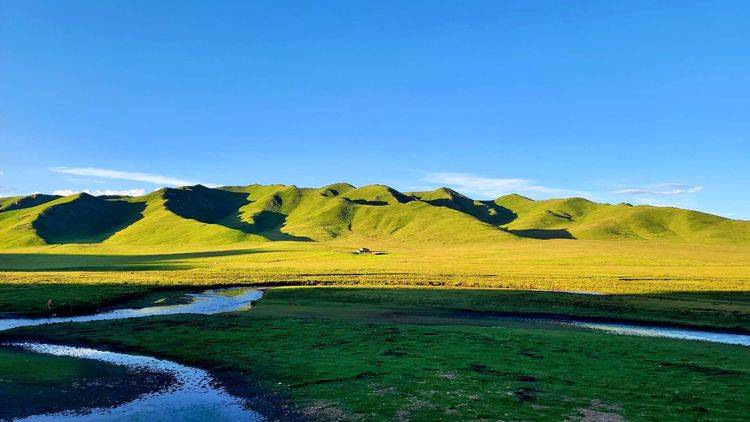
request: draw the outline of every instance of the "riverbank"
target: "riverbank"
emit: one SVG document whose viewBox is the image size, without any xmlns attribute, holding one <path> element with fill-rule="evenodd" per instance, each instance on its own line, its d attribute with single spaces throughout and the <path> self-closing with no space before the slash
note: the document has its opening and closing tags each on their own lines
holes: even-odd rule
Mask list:
<svg viewBox="0 0 750 422">
<path fill-rule="evenodd" d="M 19 347 L 4 345 L 0 346 L 0 420 L 16 419 L 41 414 L 68 411 L 76 412 L 91 408 L 113 407 L 133 400 L 142 395 L 166 389 L 175 381 L 170 375 L 153 371 L 135 370 L 131 368 L 107 364 L 101 362 L 29 352 Z"/>
<path fill-rule="evenodd" d="M 372 303 L 383 303 L 396 311 L 407 311 L 410 305 L 418 300 L 420 307 L 442 312 L 449 308 L 454 314 L 464 310 L 468 313 L 479 311 L 486 316 L 494 312 L 501 316 L 542 317 L 557 319 L 569 318 L 594 322 L 632 323 L 651 325 L 671 325 L 677 327 L 740 333 L 750 332 L 750 292 L 677 292 L 646 294 L 618 294 L 596 295 L 562 292 L 434 287 L 430 288 L 381 286 L 376 288 L 363 286 L 353 287 L 307 287 L 305 298 L 286 298 L 287 288 L 275 288 L 274 297 L 285 298 L 293 302 L 297 310 L 309 305 L 309 313 L 322 312 L 316 301 L 324 291 L 326 297 L 344 297 L 350 289 L 359 289 L 363 294 L 345 299 L 365 312 Z M 82 315 L 94 313 L 104 309 L 133 308 L 179 303 L 188 294 L 202 290 L 196 286 L 189 288 L 155 286 L 120 286 L 68 284 L 25 285 L 0 285 L 0 296 L 6 319 L 16 316 L 47 317 L 52 313 L 40 311 L 48 298 L 65 298 L 76 303 L 72 315 Z M 60 316 L 69 315 L 66 306 L 60 306 Z"/>
<path fill-rule="evenodd" d="M 436 419 L 449 417 L 559 420 L 598 410 L 631 420 L 651 419 L 674 415 L 674 420 L 687 418 L 738 419 L 750 403 L 743 390 L 750 381 L 747 347 L 691 341 L 623 336 L 545 322 L 444 320 L 447 310 L 460 308 L 481 311 L 495 305 L 514 302 L 487 290 L 285 288 L 271 289 L 251 312 L 216 315 L 173 315 L 153 318 L 38 327 L 17 330 L 4 336 L 70 344 L 85 344 L 160 357 L 241 377 L 266 397 L 281 398 L 303 417 L 322 419 L 391 419 L 401 417 Z M 526 305 L 547 306 L 537 295 L 526 296 Z M 556 294 L 549 293 L 548 302 L 553 302 Z"/>
</svg>

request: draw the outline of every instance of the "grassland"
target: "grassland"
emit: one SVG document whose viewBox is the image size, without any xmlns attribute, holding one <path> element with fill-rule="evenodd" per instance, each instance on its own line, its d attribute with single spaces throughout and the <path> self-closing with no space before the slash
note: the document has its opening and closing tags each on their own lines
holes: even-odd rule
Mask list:
<svg viewBox="0 0 750 422">
<path fill-rule="evenodd" d="M 569 327 L 500 321 L 495 314 L 554 314 L 681 325 L 750 332 L 750 223 L 680 209 L 594 203 L 581 198 L 535 201 L 514 194 L 491 201 L 476 201 L 449 189 L 404 194 L 381 184 L 357 188 L 344 183 L 317 189 L 253 185 L 211 189 L 200 186 L 161 190 L 139 198 L 106 198 L 86 195 L 0 199 L 0 313 L 33 315 L 82 313 L 125 302 L 138 305 L 188 289 L 230 285 L 325 286 L 271 289 L 253 312 L 214 316 L 179 316 L 30 328 L 2 334 L 2 338 L 22 337 L 140 352 L 212 369 L 239 394 L 271 398 L 270 414 L 288 405 L 300 416 L 327 419 L 560 419 L 584 417 L 623 417 L 636 420 L 737 419 L 750 407 L 743 390 L 750 380 L 747 348 L 685 341 L 616 336 Z M 352 255 L 353 250 L 363 246 L 386 253 L 382 255 Z"/>
<path fill-rule="evenodd" d="M 44 313 L 48 297 L 61 305 L 55 312 L 84 311 L 145 295 L 171 295 L 160 289 L 187 289 L 213 285 L 257 284 L 272 285 L 337 285 L 358 288 L 312 287 L 270 289 L 254 310 L 240 314 L 209 316 L 178 316 L 30 328 L 1 334 L 0 339 L 30 338 L 58 343 L 79 344 L 162 357 L 212 370 L 234 393 L 254 398 L 257 408 L 270 416 L 295 412 L 300 418 L 360 420 L 407 419 L 536 419 L 557 420 L 590 416 L 650 420 L 736 420 L 750 407 L 744 390 L 750 379 L 750 356 L 744 347 L 684 341 L 617 336 L 567 327 L 503 322 L 485 316 L 497 313 L 554 313 L 750 331 L 750 249 L 735 245 L 704 245 L 632 241 L 530 240 L 489 244 L 427 245 L 360 237 L 322 242 L 279 241 L 212 247 L 138 247 L 102 244 L 43 246 L 0 252 L 0 305 L 5 312 Z M 384 255 L 354 255 L 350 252 L 359 245 L 388 252 Z M 605 292 L 604 296 L 567 294 L 560 291 Z"/>
<path fill-rule="evenodd" d="M 611 335 L 569 327 L 503 321 L 482 316 L 484 311 L 513 301 L 507 292 L 401 289 L 282 288 L 269 290 L 253 311 L 215 316 L 178 316 L 29 328 L 3 334 L 5 338 L 24 336 L 57 342 L 85 344 L 164 357 L 210 369 L 217 374 L 236 374 L 224 380 L 235 393 L 245 391 L 246 384 L 296 410 L 300 416 L 326 420 L 447 419 L 557 420 L 590 416 L 644 420 L 740 420 L 750 405 L 745 389 L 750 380 L 749 351 L 745 347 L 686 341 Z M 472 309 L 478 312 L 468 316 L 448 312 L 455 309 Z"/>
<path fill-rule="evenodd" d="M 617 293 L 684 291 L 750 291 L 750 247 L 729 245 L 698 245 L 664 242 L 555 240 L 544 241 L 530 240 L 491 244 L 429 245 L 361 238 L 324 242 L 274 242 L 215 247 L 137 247 L 94 245 L 63 245 L 16 249 L 0 252 L 0 283 L 55 282 L 155 284 L 193 284 L 197 285 L 266 282 L 422 285 L 560 290 L 578 290 Z M 386 255 L 353 255 L 351 251 L 360 246 L 386 251 Z"/>
</svg>

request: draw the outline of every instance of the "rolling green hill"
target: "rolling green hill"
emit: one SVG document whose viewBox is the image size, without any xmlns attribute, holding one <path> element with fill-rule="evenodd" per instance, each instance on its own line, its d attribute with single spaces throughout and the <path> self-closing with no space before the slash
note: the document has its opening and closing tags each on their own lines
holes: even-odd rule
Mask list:
<svg viewBox="0 0 750 422">
<path fill-rule="evenodd" d="M 300 188 L 293 185 L 256 185 L 209 188 L 201 185 L 161 189 L 141 197 L 95 197 L 84 193 L 65 197 L 38 194 L 25 197 L 0 198 L 0 248 L 73 243 L 100 243 L 129 245 L 217 245 L 280 240 L 322 241 L 353 236 L 369 238 L 431 243 L 492 242 L 525 239 L 631 239 L 705 243 L 750 244 L 750 222 L 730 219 L 694 211 L 665 207 L 600 204 L 581 198 L 554 199 L 537 201 L 518 195 L 507 195 L 492 201 L 477 201 L 448 188 L 440 188 L 433 191 L 403 193 L 384 185 L 370 185 L 357 188 L 344 182 L 319 188 Z"/>
<path fill-rule="evenodd" d="M 21 196 L 0 198 L 0 212 L 33 207 L 59 198 L 61 197 L 57 195 L 34 194 L 27 196 Z"/>
</svg>

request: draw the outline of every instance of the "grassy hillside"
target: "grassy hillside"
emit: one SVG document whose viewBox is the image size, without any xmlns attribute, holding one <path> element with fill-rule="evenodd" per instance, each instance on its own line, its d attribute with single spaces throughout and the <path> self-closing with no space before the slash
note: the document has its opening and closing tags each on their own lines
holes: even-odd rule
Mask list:
<svg viewBox="0 0 750 422">
<path fill-rule="evenodd" d="M 5 211 L 12 211 L 10 210 L 29 208 L 60 198 L 60 196 L 56 195 L 33 194 L 28 196 L 21 196 L 0 198 L 0 212 Z"/>
<path fill-rule="evenodd" d="M 208 246 L 284 240 L 299 241 L 325 241 L 343 238 L 394 240 L 416 243 L 488 243 L 525 238 L 540 239 L 581 239 L 592 240 L 627 239 L 698 243 L 750 244 L 750 223 L 683 209 L 661 207 L 600 204 L 581 198 L 556 199 L 537 201 L 518 195 L 507 195 L 492 201 L 477 201 L 447 188 L 440 188 L 433 191 L 403 193 L 384 185 L 370 185 L 357 188 L 344 182 L 319 188 L 300 188 L 293 185 L 255 185 L 209 188 L 201 185 L 178 188 L 165 188 L 141 197 L 95 197 L 85 194 L 62 197 L 41 194 L 0 199 L 0 248 L 22 247 L 49 244 L 84 243 L 123 245 L 185 245 Z"/>
<path fill-rule="evenodd" d="M 32 226 L 36 231 L 37 235 L 49 244 L 102 242 L 120 229 L 132 224 L 140 218 L 145 205 L 141 203 L 95 197 L 85 193 L 81 193 L 68 198 L 69 200 L 49 206 L 41 212 L 33 222 Z"/>
<path fill-rule="evenodd" d="M 748 243 L 750 239 L 750 222 L 734 220 L 699 212 L 669 207 L 643 206 L 601 204 L 581 198 L 556 199 L 537 201 L 517 195 L 508 195 L 493 201 L 497 205 L 507 209 L 517 216 L 505 227 L 512 233 L 524 236 L 540 238 L 570 238 L 598 240 L 603 239 L 619 239 L 668 240 L 707 243 Z"/>
</svg>

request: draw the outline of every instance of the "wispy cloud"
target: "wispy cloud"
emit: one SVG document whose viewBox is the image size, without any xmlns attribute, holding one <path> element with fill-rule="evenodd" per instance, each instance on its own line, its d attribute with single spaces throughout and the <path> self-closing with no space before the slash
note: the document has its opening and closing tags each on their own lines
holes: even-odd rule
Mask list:
<svg viewBox="0 0 750 422">
<path fill-rule="evenodd" d="M 660 196 L 673 196 L 699 192 L 704 188 L 701 186 L 696 186 L 681 184 L 668 183 L 666 184 L 659 184 L 653 185 L 643 188 L 621 188 L 613 191 L 610 193 L 617 195 L 637 195 Z"/>
<path fill-rule="evenodd" d="M 139 188 L 134 189 L 122 190 L 81 190 L 75 190 L 67 189 L 55 190 L 53 193 L 56 195 L 67 196 L 83 192 L 96 196 L 100 196 L 104 195 L 111 196 L 141 196 L 146 193 L 145 189 Z"/>
<path fill-rule="evenodd" d="M 538 184 L 533 179 L 509 178 L 493 178 L 467 173 L 436 172 L 427 174 L 422 180 L 426 182 L 446 185 L 464 193 L 476 195 L 486 198 L 492 198 L 511 193 L 541 194 L 544 195 L 576 195 L 585 193 L 571 190 L 552 188 Z"/>
<path fill-rule="evenodd" d="M 114 179 L 136 181 L 150 183 L 161 186 L 185 186 L 198 184 L 198 182 L 162 175 L 148 173 L 130 172 L 108 169 L 85 167 L 52 167 L 51 171 L 59 173 L 102 178 L 109 179 Z M 217 186 L 214 184 L 209 184 L 203 183 L 208 186 Z"/>
</svg>

